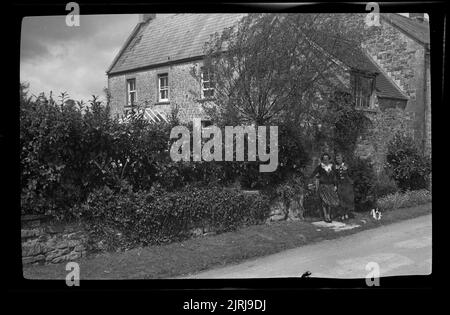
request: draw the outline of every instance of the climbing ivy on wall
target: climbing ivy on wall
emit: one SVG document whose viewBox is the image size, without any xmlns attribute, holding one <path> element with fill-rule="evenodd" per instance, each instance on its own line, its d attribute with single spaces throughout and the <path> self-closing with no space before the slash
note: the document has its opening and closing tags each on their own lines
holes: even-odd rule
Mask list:
<svg viewBox="0 0 450 315">
<path fill-rule="evenodd" d="M 371 124 L 370 119 L 365 115 L 363 111 L 355 109 L 353 96 L 349 93 L 344 91 L 337 91 L 330 100 L 329 109 L 329 119 L 330 129 L 332 129 L 330 142 L 333 144 L 333 148 L 336 153 L 339 152 L 343 154 L 349 160 L 353 159 L 358 140 L 368 129 Z"/>
</svg>

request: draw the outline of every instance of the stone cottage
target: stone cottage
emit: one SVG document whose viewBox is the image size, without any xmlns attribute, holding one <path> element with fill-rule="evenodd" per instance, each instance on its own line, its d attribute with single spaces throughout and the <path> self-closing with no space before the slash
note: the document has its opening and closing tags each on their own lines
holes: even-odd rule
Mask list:
<svg viewBox="0 0 450 315">
<path fill-rule="evenodd" d="M 414 135 L 426 154 L 431 155 L 431 94 L 430 49 L 430 36 L 429 23 L 423 13 L 410 13 L 408 17 L 397 14 L 387 13 L 389 14 L 381 14 L 380 27 L 375 27 L 372 36 L 364 43 L 364 47 L 369 55 L 384 75 L 394 82 L 396 86 L 408 100 L 403 102 L 387 97 L 380 101 L 380 108 L 383 109 L 397 106 L 405 111 L 414 113 Z"/>
<path fill-rule="evenodd" d="M 210 74 L 202 72 L 202 79 L 200 83 L 191 74 L 192 68 L 202 71 L 203 47 L 213 34 L 236 24 L 245 14 L 142 14 L 139 21 L 107 71 L 111 107 L 113 115 L 121 114 L 128 111 L 136 104 L 146 104 L 148 119 L 157 121 L 170 113 L 175 106 L 179 109 L 178 116 L 181 121 L 190 121 L 194 116 L 208 120 L 202 109 L 202 101 L 215 93 L 210 81 Z M 380 132 L 366 142 L 362 139 L 360 147 L 360 155 L 373 157 L 381 166 L 388 137 L 400 125 L 411 129 L 414 136 L 429 153 L 431 145 L 431 118 L 429 42 L 428 22 L 420 15 L 415 14 L 408 18 L 397 14 L 381 14 L 381 24 L 364 44 L 361 55 L 362 63 L 354 64 L 343 62 L 346 84 L 352 84 L 356 105 L 370 115 L 375 122 L 383 116 L 383 121 L 377 125 Z M 386 119 L 390 122 L 387 129 L 383 123 Z"/>
</svg>

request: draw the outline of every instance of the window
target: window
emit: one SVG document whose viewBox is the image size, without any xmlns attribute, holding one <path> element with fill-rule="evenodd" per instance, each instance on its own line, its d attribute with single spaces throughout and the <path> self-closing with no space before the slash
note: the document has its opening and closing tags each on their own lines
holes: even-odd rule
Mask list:
<svg viewBox="0 0 450 315">
<path fill-rule="evenodd" d="M 214 95 L 214 90 L 213 73 L 209 70 L 205 68 L 202 68 L 201 73 L 202 96 L 202 98 L 212 98 Z"/>
<path fill-rule="evenodd" d="M 132 106 L 135 104 L 136 100 L 136 80 L 134 79 L 130 79 L 128 80 L 127 81 L 127 102 L 128 106 Z"/>
<path fill-rule="evenodd" d="M 372 102 L 372 96 L 374 88 L 375 80 L 373 76 L 366 75 L 362 73 L 357 73 L 355 72 L 351 74 L 352 86 L 354 94 L 355 100 L 355 106 L 358 108 L 371 108 Z"/>
<path fill-rule="evenodd" d="M 165 102 L 169 101 L 169 91 L 168 78 L 168 74 L 160 74 L 162 75 L 158 75 L 158 82 L 159 102 Z"/>
</svg>

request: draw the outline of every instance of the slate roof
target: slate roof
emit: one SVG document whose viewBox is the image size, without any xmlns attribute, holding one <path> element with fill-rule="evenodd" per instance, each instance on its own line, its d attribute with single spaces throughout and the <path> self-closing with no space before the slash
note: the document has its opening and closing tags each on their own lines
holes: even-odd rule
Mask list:
<svg viewBox="0 0 450 315">
<path fill-rule="evenodd" d="M 348 68 L 377 74 L 376 78 L 375 87 L 377 92 L 377 96 L 383 98 L 387 98 L 404 100 L 408 100 L 408 97 L 404 94 L 401 91 L 396 85 L 378 65 L 361 49 L 355 49 L 350 42 L 341 41 L 337 43 L 333 43 L 333 45 L 337 45 L 337 51 L 343 51 L 347 53 L 338 56 L 334 56 Z"/>
<path fill-rule="evenodd" d="M 245 14 L 157 14 L 155 18 L 147 23 L 142 23 L 124 49 L 106 73 L 111 74 L 132 70 L 151 65 L 156 65 L 191 58 L 203 56 L 203 48 L 205 44 L 215 32 L 221 32 L 225 28 L 235 25 Z"/>
<path fill-rule="evenodd" d="M 365 70 L 375 73 L 379 73 L 376 77 L 375 88 L 377 92 L 377 97 L 395 99 L 408 100 L 408 97 L 404 94 L 401 91 L 396 85 L 379 67 L 370 57 L 363 53 L 362 57 L 365 59 L 364 66 Z"/>
<path fill-rule="evenodd" d="M 166 63 L 192 58 L 201 58 L 204 53 L 203 49 L 205 44 L 215 32 L 220 32 L 225 28 L 235 25 L 245 14 L 157 14 L 156 18 L 147 23 L 142 23 L 137 26 L 112 64 L 107 72 L 109 75 L 117 73 L 132 71 L 141 68 L 162 65 Z M 349 48 L 344 56 L 335 56 L 347 66 L 361 70 L 379 73 L 376 78 L 376 88 L 380 97 L 399 99 L 408 99 L 375 63 L 364 52 Z M 348 43 L 340 42 L 339 45 L 348 45 Z M 383 14 L 386 18 L 393 14 Z M 412 21 L 414 25 L 419 22 Z M 406 25 L 406 22 L 400 22 Z"/>
<path fill-rule="evenodd" d="M 381 18 L 386 21 L 395 26 L 402 31 L 407 35 L 414 39 L 423 45 L 430 45 L 430 31 L 428 22 L 420 22 L 404 16 L 398 14 L 392 13 L 383 13 L 385 14 L 380 14 Z"/>
</svg>

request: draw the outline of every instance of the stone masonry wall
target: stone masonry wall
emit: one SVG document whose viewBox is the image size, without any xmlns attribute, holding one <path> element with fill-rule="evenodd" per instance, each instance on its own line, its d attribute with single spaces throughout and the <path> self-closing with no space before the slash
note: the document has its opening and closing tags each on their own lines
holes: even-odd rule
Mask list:
<svg viewBox="0 0 450 315">
<path fill-rule="evenodd" d="M 190 62 L 188 63 L 176 64 L 164 67 L 127 73 L 108 77 L 108 87 L 111 93 L 111 97 L 110 104 L 113 115 L 122 113 L 125 107 L 127 98 L 126 92 L 126 79 L 136 78 L 137 103 L 140 104 L 146 102 L 151 107 L 168 113 L 176 106 L 179 110 L 178 117 L 181 121 L 186 122 L 194 117 L 206 118 L 201 107 L 201 84 L 191 73 L 193 66 L 199 72 L 201 62 Z M 168 73 L 169 87 L 169 102 L 162 103 L 158 102 L 158 75 Z"/>
<path fill-rule="evenodd" d="M 408 36 L 385 20 L 381 19 L 381 27 L 374 27 L 369 38 L 365 41 L 364 45 L 367 51 L 372 58 L 409 98 L 405 111 L 410 111 L 415 113 L 415 118 L 414 127 L 415 131 L 414 136 L 419 143 L 422 143 L 424 132 L 424 120 L 426 99 L 425 90 L 426 79 L 425 68 L 425 50 L 424 46 Z"/>
<path fill-rule="evenodd" d="M 386 160 L 387 146 L 390 141 L 397 132 L 401 132 L 407 134 L 412 135 L 414 131 L 413 128 L 415 118 L 413 112 L 409 112 L 396 108 L 389 108 L 382 111 L 367 113 L 372 124 L 366 135 L 359 140 L 355 154 L 363 158 L 369 158 L 373 161 L 376 172 L 380 172 Z"/>
<path fill-rule="evenodd" d="M 30 224 L 23 224 L 21 232 L 22 246 L 22 262 L 24 265 L 33 263 L 38 264 L 48 264 L 59 263 L 67 261 L 73 261 L 82 257 L 86 256 L 88 245 L 87 247 L 88 238 L 86 232 L 78 226 L 54 226 L 46 224 L 36 223 Z"/>
</svg>

